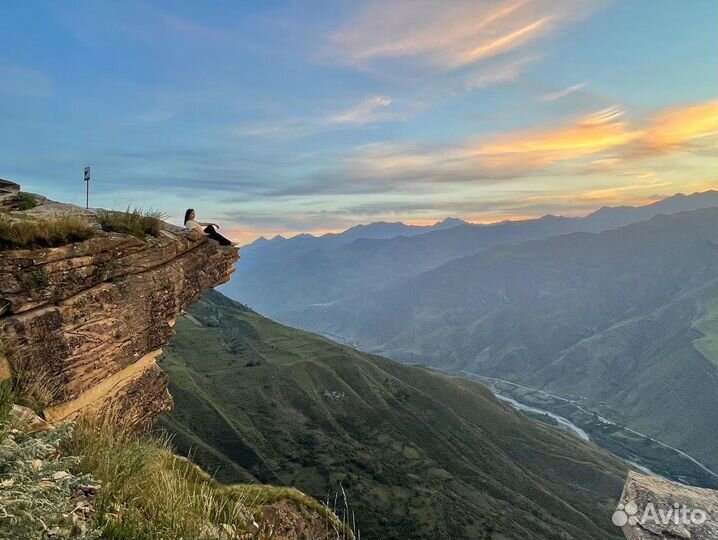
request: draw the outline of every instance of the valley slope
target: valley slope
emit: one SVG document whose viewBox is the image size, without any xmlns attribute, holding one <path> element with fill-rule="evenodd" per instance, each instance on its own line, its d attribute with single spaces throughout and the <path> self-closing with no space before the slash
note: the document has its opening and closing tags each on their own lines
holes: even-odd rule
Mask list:
<svg viewBox="0 0 718 540">
<path fill-rule="evenodd" d="M 363 349 L 405 361 L 420 362 L 452 371 L 462 370 L 509 380 L 576 399 L 591 410 L 687 452 L 714 471 L 718 470 L 718 362 L 716 316 L 718 297 L 718 210 L 710 208 L 655 218 L 598 234 L 578 233 L 515 245 L 500 246 L 469 257 L 461 258 L 373 293 L 306 310 L 288 319 L 322 332 L 342 336 Z"/>
<path fill-rule="evenodd" d="M 168 374 L 176 408 L 162 418 L 162 425 L 174 435 L 174 443 L 225 481 L 255 481 L 293 485 L 322 499 L 344 486 L 365 540 L 447 539 L 621 539 L 621 532 L 609 520 L 626 474 L 626 466 L 608 453 L 565 433 L 529 419 L 496 399 L 483 385 L 464 379 L 444 376 L 418 366 L 404 365 L 348 348 L 314 335 L 278 324 L 215 292 L 209 292 L 176 323 L 176 334 L 160 364 Z"/>
</svg>

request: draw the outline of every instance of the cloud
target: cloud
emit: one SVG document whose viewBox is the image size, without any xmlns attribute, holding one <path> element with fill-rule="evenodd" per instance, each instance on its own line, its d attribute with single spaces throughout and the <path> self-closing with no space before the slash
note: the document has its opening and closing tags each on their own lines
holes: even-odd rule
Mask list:
<svg viewBox="0 0 718 540">
<path fill-rule="evenodd" d="M 329 35 L 333 53 L 341 62 L 359 67 L 366 67 L 374 63 L 404 59 L 413 60 L 426 67 L 441 70 L 450 70 L 470 65 L 485 59 L 516 50 L 551 34 L 564 24 L 585 14 L 592 2 L 581 0 L 569 3 L 544 0 L 503 0 L 498 2 L 485 0 L 465 0 L 448 3 L 437 0 L 400 0 L 392 3 L 375 1 L 364 5 L 354 18 Z"/>
<path fill-rule="evenodd" d="M 474 143 L 468 142 L 458 145 L 433 145 L 389 142 L 366 145 L 344 160 L 342 170 L 368 187 L 388 181 L 392 183 L 450 183 L 473 181 L 487 183 L 506 180 L 525 175 L 559 162 L 576 159 L 623 146 L 641 137 L 643 132 L 629 127 L 620 119 L 624 112 L 617 108 L 610 108 L 584 117 L 565 125 L 553 128 L 508 132 Z"/>
<path fill-rule="evenodd" d="M 646 160 L 668 156 L 681 151 L 699 152 L 714 147 L 718 130 L 718 113 L 714 102 L 673 107 L 629 122 L 625 110 L 615 106 L 565 122 L 557 126 L 511 131 L 451 145 L 438 145 L 415 142 L 384 141 L 356 147 L 350 152 L 336 158 L 336 164 L 274 193 L 283 196 L 315 194 L 401 193 L 414 194 L 419 184 L 422 190 L 441 192 L 447 185 L 472 183 L 486 186 L 525 178 L 594 175 L 598 173 L 609 173 L 614 176 L 637 176 L 647 167 Z M 651 168 L 661 163 L 649 163 Z"/>
<path fill-rule="evenodd" d="M 661 112 L 650 119 L 644 135 L 640 141 L 644 151 L 653 152 L 660 154 L 671 151 L 700 147 L 705 145 L 714 146 L 715 137 L 718 133 L 718 101 L 709 101 L 702 103 L 680 107 L 674 107 Z"/>
<path fill-rule="evenodd" d="M 523 131 L 506 133 L 476 146 L 471 152 L 490 168 L 506 169 L 514 167 L 533 168 L 546 166 L 556 162 L 574 159 L 622 146 L 634 141 L 643 134 L 639 131 L 631 128 L 620 119 L 624 113 L 619 107 L 612 107 L 584 117 L 567 125 L 549 129 Z"/>
<path fill-rule="evenodd" d="M 586 83 L 581 83 L 553 92 L 547 93 L 541 97 L 541 101 L 548 102 L 555 101 L 561 99 L 581 90 L 585 87 Z"/>
<path fill-rule="evenodd" d="M 377 95 L 365 97 L 357 103 L 330 113 L 311 116 L 288 118 L 256 122 L 243 123 L 235 126 L 231 130 L 234 135 L 244 137 L 303 137 L 341 128 L 358 127 L 379 123 L 405 120 L 415 114 L 420 108 L 419 103 L 398 104 L 392 99 L 386 96 Z"/>
<path fill-rule="evenodd" d="M 365 99 L 357 105 L 346 110 L 333 115 L 325 119 L 326 123 L 331 125 L 344 124 L 350 124 L 363 125 L 368 123 L 375 122 L 382 119 L 380 111 L 391 105 L 392 99 L 382 96 L 373 96 Z"/>
<path fill-rule="evenodd" d="M 471 72 L 466 79 L 465 88 L 468 91 L 478 88 L 483 88 L 494 85 L 510 83 L 516 81 L 524 70 L 525 67 L 537 61 L 539 56 L 535 55 L 517 59 L 502 63 L 498 63 L 492 66 L 484 66 Z"/>
</svg>

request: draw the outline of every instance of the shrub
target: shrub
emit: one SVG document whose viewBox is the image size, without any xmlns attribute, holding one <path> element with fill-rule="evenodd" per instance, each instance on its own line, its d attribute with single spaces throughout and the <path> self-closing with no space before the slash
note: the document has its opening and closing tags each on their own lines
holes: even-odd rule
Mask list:
<svg viewBox="0 0 718 540">
<path fill-rule="evenodd" d="M 36 197 L 31 194 L 24 192 L 20 192 L 13 198 L 12 205 L 17 210 L 23 211 L 31 209 L 37 206 L 38 204 Z"/>
<path fill-rule="evenodd" d="M 126 234 L 130 234 L 142 240 L 148 235 L 159 237 L 163 219 L 167 216 L 160 211 L 149 209 L 136 208 L 131 211 L 129 207 L 125 212 L 120 211 L 102 210 L 98 211 L 96 215 L 99 223 L 102 229 L 107 232 L 116 232 Z"/>
<path fill-rule="evenodd" d="M 94 231 L 90 224 L 80 216 L 68 215 L 42 219 L 22 219 L 12 220 L 8 217 L 0 214 L 0 250 L 11 249 L 19 249 L 45 247 L 55 247 L 86 240 L 94 235 Z"/>
</svg>

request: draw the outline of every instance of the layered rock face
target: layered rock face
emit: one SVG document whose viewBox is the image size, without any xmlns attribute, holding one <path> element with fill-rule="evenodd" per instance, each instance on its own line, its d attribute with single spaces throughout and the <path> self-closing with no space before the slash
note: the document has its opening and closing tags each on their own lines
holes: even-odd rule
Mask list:
<svg viewBox="0 0 718 540">
<path fill-rule="evenodd" d="M 51 397 L 43 412 L 47 420 L 55 421 L 70 417 L 87 408 L 104 409 L 111 407 L 128 422 L 142 428 L 150 425 L 161 412 L 172 407 L 166 377 L 155 363 L 163 345 L 170 339 L 175 317 L 205 290 L 228 281 L 238 255 L 237 248 L 220 246 L 203 235 L 165 224 L 158 238 L 148 236 L 144 241 L 130 235 L 100 231 L 89 240 L 60 247 L 0 251 L 0 337 L 11 370 L 49 383 Z M 38 207 L 27 213 L 80 213 L 92 222 L 92 213 L 79 208 L 43 200 Z M 2 187 L 9 194 L 14 189 L 5 183 Z"/>
<path fill-rule="evenodd" d="M 649 476 L 635 472 L 630 472 L 625 484 L 621 499 L 618 507 L 619 511 L 614 514 L 614 522 L 622 526 L 625 537 L 629 540 L 657 540 L 672 539 L 713 540 L 718 539 L 718 491 L 688 486 L 657 477 Z"/>
</svg>

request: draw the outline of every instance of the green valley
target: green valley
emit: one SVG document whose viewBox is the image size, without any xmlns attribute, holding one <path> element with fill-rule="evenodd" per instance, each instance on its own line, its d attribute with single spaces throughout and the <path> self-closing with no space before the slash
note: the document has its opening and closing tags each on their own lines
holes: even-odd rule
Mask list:
<svg viewBox="0 0 718 540">
<path fill-rule="evenodd" d="M 437 374 L 422 367 L 405 365 L 347 348 L 320 337 L 275 323 L 212 290 L 176 322 L 177 333 L 160 364 L 169 375 L 176 408 L 162 418 L 161 425 L 173 434 L 175 445 L 225 482 L 251 481 L 294 486 L 322 500 L 344 487 L 363 539 L 380 539 L 592 539 L 620 538 L 620 532 L 609 520 L 628 467 L 607 452 L 556 429 L 528 418 L 496 399 L 486 387 L 474 381 Z"/>
<path fill-rule="evenodd" d="M 579 399 L 588 410 L 687 453 L 710 470 L 718 474 L 718 417 L 716 295 L 718 288 L 718 210 L 710 208 L 665 215 L 601 233 L 576 233 L 513 245 L 498 246 L 469 257 L 461 258 L 377 292 L 305 310 L 291 323 L 343 338 L 361 349 L 402 361 L 423 363 L 450 372 L 466 371 L 479 375 L 504 379 L 529 387 Z M 714 474 L 699 482 L 706 487 L 716 486 Z M 676 480 L 686 475 L 682 469 L 670 470 Z"/>
</svg>

